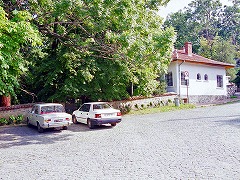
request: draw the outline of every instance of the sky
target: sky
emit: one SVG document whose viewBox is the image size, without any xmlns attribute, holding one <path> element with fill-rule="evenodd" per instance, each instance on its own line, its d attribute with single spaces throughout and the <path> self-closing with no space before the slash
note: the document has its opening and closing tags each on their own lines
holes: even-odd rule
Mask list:
<svg viewBox="0 0 240 180">
<path fill-rule="evenodd" d="M 187 6 L 188 6 L 189 3 L 193 1 L 194 0 L 170 0 L 170 1 L 167 5 L 166 7 L 161 7 L 159 13 L 160 16 L 164 18 L 166 18 L 167 15 L 171 13 L 174 13 Z M 231 1 L 227 0 L 220 0 L 220 2 L 224 5 L 232 5 Z"/>
</svg>

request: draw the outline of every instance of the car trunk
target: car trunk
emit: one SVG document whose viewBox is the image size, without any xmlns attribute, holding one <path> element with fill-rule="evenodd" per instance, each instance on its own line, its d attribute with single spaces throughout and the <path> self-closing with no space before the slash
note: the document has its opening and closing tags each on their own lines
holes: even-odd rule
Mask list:
<svg viewBox="0 0 240 180">
<path fill-rule="evenodd" d="M 100 110 L 95 110 L 94 112 L 96 118 L 99 118 L 97 117 L 96 116 L 97 114 L 101 114 L 100 115 L 102 119 L 107 118 L 117 117 L 117 113 L 120 111 L 113 109 L 98 109 Z"/>
</svg>

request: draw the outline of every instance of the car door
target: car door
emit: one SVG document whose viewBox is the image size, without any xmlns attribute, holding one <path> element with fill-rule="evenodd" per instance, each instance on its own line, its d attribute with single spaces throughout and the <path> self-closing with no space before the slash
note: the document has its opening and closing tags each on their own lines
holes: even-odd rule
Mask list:
<svg viewBox="0 0 240 180">
<path fill-rule="evenodd" d="M 32 110 L 31 110 L 29 119 L 29 123 L 36 126 L 36 122 L 38 114 L 39 109 L 38 106 L 33 106 Z"/>
<path fill-rule="evenodd" d="M 76 114 L 77 121 L 83 123 L 87 124 L 87 120 L 89 116 L 89 112 L 90 110 L 91 104 L 83 104 L 76 113 L 75 116 Z"/>
</svg>

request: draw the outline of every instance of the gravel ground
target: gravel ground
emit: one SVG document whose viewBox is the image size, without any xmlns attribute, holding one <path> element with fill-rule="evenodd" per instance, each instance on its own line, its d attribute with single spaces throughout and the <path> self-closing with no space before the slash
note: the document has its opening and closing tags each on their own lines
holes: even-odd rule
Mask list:
<svg viewBox="0 0 240 180">
<path fill-rule="evenodd" d="M 240 112 L 239 107 L 240 103 L 233 103 L 224 105 L 199 108 L 189 110 L 185 110 L 147 115 L 124 116 L 122 122 L 115 127 L 106 126 L 102 126 L 92 130 L 88 129 L 86 125 L 81 124 L 71 125 L 68 130 L 56 131 L 58 130 L 49 130 L 41 134 L 38 133 L 36 128 L 28 128 L 27 126 L 7 127 L 0 127 L 0 179 L 6 180 L 25 179 L 37 180 L 94 179 L 165 179 L 222 179 L 226 180 L 231 179 L 240 179 Z"/>
</svg>

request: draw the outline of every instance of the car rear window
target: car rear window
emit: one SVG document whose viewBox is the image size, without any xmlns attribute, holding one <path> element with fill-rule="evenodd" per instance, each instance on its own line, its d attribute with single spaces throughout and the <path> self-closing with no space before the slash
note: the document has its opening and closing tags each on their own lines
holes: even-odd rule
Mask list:
<svg viewBox="0 0 240 180">
<path fill-rule="evenodd" d="M 41 114 L 53 113 L 58 112 L 65 112 L 64 108 L 62 107 L 64 106 L 59 106 L 55 105 L 57 106 L 45 106 L 41 107 Z"/>
<path fill-rule="evenodd" d="M 93 106 L 93 110 L 98 109 L 108 109 L 112 107 L 108 104 L 94 104 Z"/>
</svg>

